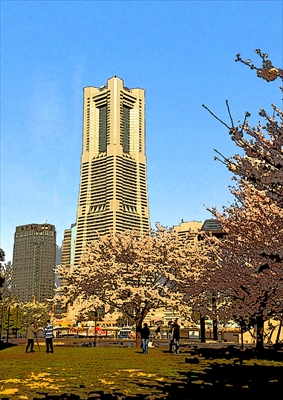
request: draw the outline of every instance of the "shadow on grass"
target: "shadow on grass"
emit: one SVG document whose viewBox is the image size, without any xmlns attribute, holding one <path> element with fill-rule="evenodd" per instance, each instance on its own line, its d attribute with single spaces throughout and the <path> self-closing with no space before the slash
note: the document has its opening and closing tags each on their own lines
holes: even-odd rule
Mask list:
<svg viewBox="0 0 283 400">
<path fill-rule="evenodd" d="M 213 399 L 223 399 L 230 395 L 234 399 L 236 395 L 240 396 L 241 400 L 251 398 L 258 394 L 262 399 L 269 393 L 282 393 L 283 387 L 283 367 L 274 366 L 244 365 L 229 365 L 214 363 L 204 369 L 197 369 L 184 374 L 183 372 L 172 382 L 149 380 L 138 383 L 139 388 L 143 390 L 144 394 L 138 394 L 135 396 L 128 396 L 121 392 L 113 390 L 110 394 L 102 391 L 86 391 L 86 395 L 82 397 L 74 393 L 72 394 L 52 395 L 42 392 L 38 392 L 39 397 L 34 397 L 33 400 L 76 400 L 115 399 L 119 400 L 128 399 L 162 399 L 183 400 L 192 399 L 192 395 L 204 396 L 208 396 Z"/>
<path fill-rule="evenodd" d="M 154 373 L 133 376 L 123 375 L 115 386 L 92 386 L 87 384 L 92 383 L 92 374 L 88 374 L 89 379 L 81 380 L 78 375 L 75 384 L 60 387 L 68 393 L 62 394 L 51 394 L 46 387 L 37 388 L 30 395 L 29 400 L 81 400 L 112 399 L 127 400 L 136 399 L 153 400 L 157 399 L 178 400 L 194 399 L 194 395 L 201 400 L 206 398 L 214 400 L 231 398 L 252 399 L 257 395 L 258 399 L 269 398 L 271 394 L 279 394 L 278 399 L 283 392 L 283 363 L 281 363 L 282 352 L 274 353 L 266 352 L 256 359 L 254 352 L 237 353 L 234 349 L 196 349 L 192 348 L 182 351 L 180 355 L 168 355 L 174 362 L 164 362 L 166 372 L 160 369 L 161 373 L 156 375 Z M 141 354 L 142 358 L 138 357 L 142 365 L 142 359 L 147 363 L 147 356 L 142 355 L 141 349 L 135 349 L 132 354 Z M 198 361 L 195 365 L 188 365 L 187 356 Z M 15 394 L 1 399 L 6 400 L 13 400 L 19 397 Z M 125 394 L 131 384 L 131 396 Z M 162 362 L 162 358 L 156 358 L 154 362 Z M 162 349 L 159 353 L 170 353 Z M 66 363 L 69 359 L 66 355 Z M 154 379 L 157 375 L 160 379 Z M 85 386 L 79 383 L 85 382 Z M 111 356 L 108 360 L 112 362 Z M 93 358 L 88 360 L 92 362 Z"/>
<path fill-rule="evenodd" d="M 2 350 L 12 347 L 17 345 L 15 344 L 13 344 L 9 342 L 8 343 L 1 341 L 0 342 L 0 350 Z"/>
<path fill-rule="evenodd" d="M 246 360 L 257 359 L 283 362 L 283 352 L 280 348 L 278 350 L 273 347 L 265 348 L 258 352 L 254 347 L 250 348 L 243 349 L 231 345 L 224 347 L 212 347 L 206 346 L 196 348 L 192 346 L 184 351 L 183 354 L 195 355 L 203 357 L 207 359 L 233 359 L 237 358 L 241 361 Z"/>
</svg>

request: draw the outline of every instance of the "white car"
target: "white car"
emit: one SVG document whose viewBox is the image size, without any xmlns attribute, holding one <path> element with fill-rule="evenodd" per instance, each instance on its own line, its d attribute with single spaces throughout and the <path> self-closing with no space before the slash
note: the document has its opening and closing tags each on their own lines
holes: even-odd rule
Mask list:
<svg viewBox="0 0 283 400">
<path fill-rule="evenodd" d="M 122 328 L 118 333 L 117 338 L 120 339 L 131 339 L 135 338 L 135 334 L 131 328 Z"/>
</svg>

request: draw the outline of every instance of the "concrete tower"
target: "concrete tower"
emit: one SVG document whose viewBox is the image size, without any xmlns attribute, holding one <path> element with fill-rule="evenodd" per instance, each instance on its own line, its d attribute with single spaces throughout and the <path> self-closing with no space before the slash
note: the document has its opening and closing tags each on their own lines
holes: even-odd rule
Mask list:
<svg viewBox="0 0 283 400">
<path fill-rule="evenodd" d="M 30 224 L 16 227 L 16 231 L 14 237 L 13 262 L 13 270 L 12 295 L 16 296 L 17 301 L 28 302 L 35 300 L 42 301 L 53 297 L 53 293 L 55 278 L 54 271 L 56 260 L 56 234 L 55 225 L 45 224 Z"/>
<path fill-rule="evenodd" d="M 108 80 L 106 86 L 84 88 L 83 133 L 83 145 L 82 152 L 79 196 L 77 213 L 74 264 L 78 264 L 86 248 L 86 244 L 101 235 L 111 232 L 119 232 L 129 229 L 135 229 L 142 233 L 148 232 L 150 227 L 148 205 L 145 146 L 145 91 L 141 89 L 130 89 L 124 86 L 123 80 L 115 76 Z"/>
</svg>

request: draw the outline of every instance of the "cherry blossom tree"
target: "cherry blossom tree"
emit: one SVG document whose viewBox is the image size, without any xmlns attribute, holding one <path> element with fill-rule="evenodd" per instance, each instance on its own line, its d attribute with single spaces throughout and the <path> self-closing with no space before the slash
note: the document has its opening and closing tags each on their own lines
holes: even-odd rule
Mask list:
<svg viewBox="0 0 283 400">
<path fill-rule="evenodd" d="M 242 181 L 248 182 L 256 188 L 262 191 L 276 203 L 279 207 L 283 208 L 283 132 L 282 125 L 283 115 L 282 110 L 272 103 L 272 115 L 269 115 L 264 109 L 260 109 L 259 115 L 264 119 L 256 126 L 250 127 L 248 119 L 251 115 L 247 110 L 243 124 L 235 127 L 228 107 L 230 117 L 232 126 L 230 127 L 224 123 L 228 129 L 232 139 L 238 147 L 244 151 L 244 157 L 237 154 L 229 158 L 224 157 L 218 152 L 221 157 L 220 161 L 224 162 L 230 171 Z M 271 61 L 266 59 L 269 56 L 258 49 L 255 51 L 262 59 L 262 67 L 258 68 L 249 60 L 244 61 L 238 53 L 235 60 L 249 66 L 252 70 L 257 70 L 257 76 L 264 79 L 268 82 L 278 79 L 283 79 L 283 70 L 273 66 Z"/>
<path fill-rule="evenodd" d="M 228 106 L 232 127 L 227 126 L 233 140 L 244 152 L 243 156 L 237 154 L 229 158 L 221 155 L 221 161 L 225 163 L 228 169 L 235 174 L 236 187 L 230 189 L 236 198 L 235 203 L 230 207 L 224 207 L 223 214 L 214 209 L 212 212 L 221 224 L 226 233 L 226 237 L 220 244 L 220 262 L 213 279 L 217 287 L 221 300 L 218 311 L 224 318 L 229 316 L 248 324 L 255 323 L 257 327 L 257 348 L 263 348 L 263 321 L 273 316 L 283 317 L 283 255 L 282 248 L 283 226 L 283 145 L 282 112 L 277 106 L 272 105 L 274 115 L 270 116 L 265 110 L 261 109 L 259 115 L 264 118 L 264 123 L 260 123 L 255 127 L 250 127 L 248 120 L 250 114 L 246 111 L 244 123 L 235 128 Z M 244 61 L 238 53 L 236 60 L 245 64 L 257 71 L 257 76 L 268 81 L 283 78 L 283 70 L 274 67 L 266 54 L 262 54 L 260 50 L 255 51 L 262 59 L 262 68 L 255 67 L 250 60 Z"/>
<path fill-rule="evenodd" d="M 262 192 L 246 185 L 233 192 L 237 199 L 231 207 L 225 208 L 221 214 L 216 210 L 212 211 L 226 232 L 225 238 L 219 242 L 220 256 L 219 265 L 213 279 L 218 289 L 219 305 L 217 313 L 223 319 L 235 319 L 248 326 L 253 324 L 257 324 L 257 347 L 261 348 L 263 344 L 263 322 L 273 317 L 280 317 L 283 312 L 283 273 L 282 262 L 283 252 L 282 248 L 283 226 L 283 211 L 268 197 Z"/>
<path fill-rule="evenodd" d="M 71 270 L 63 266 L 58 267 L 58 273 L 64 283 L 57 291 L 61 302 L 76 301 L 76 306 L 79 312 L 86 312 L 98 307 L 104 307 L 106 312 L 113 312 L 119 310 L 135 320 L 137 331 L 139 333 L 143 321 L 150 310 L 162 307 L 178 308 L 182 297 L 177 290 L 176 278 L 179 270 L 187 268 L 191 252 L 186 239 L 181 238 L 159 225 L 158 229 L 150 234 L 142 236 L 136 231 L 130 231 L 102 236 L 91 243 L 80 265 L 76 266 Z"/>
<path fill-rule="evenodd" d="M 176 289 L 182 297 L 179 306 L 179 312 L 189 320 L 192 312 L 196 312 L 200 315 L 201 341 L 205 343 L 205 319 L 208 317 L 215 321 L 217 320 L 217 311 L 216 306 L 218 286 L 215 280 L 216 272 L 219 268 L 219 243 L 220 239 L 207 232 L 189 232 L 188 239 L 193 236 L 199 239 L 193 242 L 187 239 L 186 245 L 189 246 L 187 264 L 182 266 L 176 274 L 174 279 L 177 285 Z M 214 338 L 217 338 L 217 326 L 214 330 Z"/>
</svg>

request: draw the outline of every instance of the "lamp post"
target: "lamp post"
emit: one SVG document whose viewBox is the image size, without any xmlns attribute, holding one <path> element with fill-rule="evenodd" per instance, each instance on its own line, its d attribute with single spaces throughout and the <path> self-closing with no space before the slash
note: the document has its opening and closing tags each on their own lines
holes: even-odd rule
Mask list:
<svg viewBox="0 0 283 400">
<path fill-rule="evenodd" d="M 18 316 L 19 306 L 17 303 L 16 310 L 16 339 L 18 336 Z"/>
<path fill-rule="evenodd" d="M 95 348 L 97 344 L 97 333 L 96 329 L 97 321 L 97 317 L 98 315 L 96 309 L 94 312 L 94 342 L 93 344 Z"/>
<path fill-rule="evenodd" d="M 4 305 L 2 304 L 1 316 L 0 329 L 0 344 L 2 340 L 2 327 L 3 323 L 4 309 Z"/>
<path fill-rule="evenodd" d="M 7 328 L 7 332 L 6 343 L 8 343 L 9 335 L 10 319 L 11 314 L 10 313 L 10 304 L 8 307 L 8 313 Z"/>
<path fill-rule="evenodd" d="M 201 313 L 200 316 L 200 334 L 201 342 L 204 343 L 206 342 L 205 331 L 205 315 L 204 317 Z"/>
</svg>

